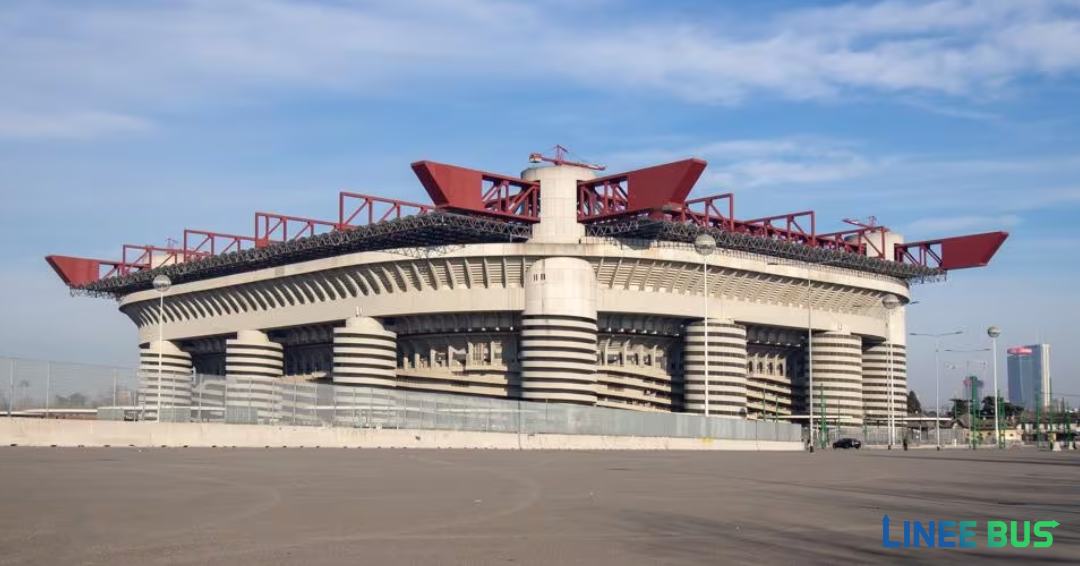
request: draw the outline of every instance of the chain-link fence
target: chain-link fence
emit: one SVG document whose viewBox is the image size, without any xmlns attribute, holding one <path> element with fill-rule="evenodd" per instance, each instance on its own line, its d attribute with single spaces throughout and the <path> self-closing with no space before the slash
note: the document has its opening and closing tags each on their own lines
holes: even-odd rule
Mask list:
<svg viewBox="0 0 1080 566">
<path fill-rule="evenodd" d="M 158 420 L 177 422 L 211 422 L 241 424 L 348 427 L 382 429 L 407 429 L 646 437 L 698 437 L 724 439 L 800 442 L 803 427 L 792 423 L 719 418 L 680 413 L 643 412 L 597 407 L 329 384 L 298 380 L 207 375 L 191 375 L 189 403 L 174 403 L 175 398 L 189 399 L 187 390 L 182 395 L 162 396 L 164 406 L 157 406 L 155 375 L 147 375 L 142 396 L 136 370 L 63 363 L 0 358 L 0 376 L 7 376 L 7 386 L 0 384 L 0 406 L 19 416 L 73 417 L 81 415 L 112 420 Z"/>
<path fill-rule="evenodd" d="M 859 427 L 828 427 L 827 432 L 827 441 L 829 446 L 838 439 L 851 438 L 857 439 L 867 446 L 888 446 L 890 441 L 889 427 L 873 426 Z M 892 438 L 893 445 L 902 445 L 905 436 L 910 446 L 937 446 L 937 430 L 933 428 L 915 428 L 895 427 Z M 942 427 L 940 431 L 940 441 L 942 446 L 955 446 L 964 447 L 970 444 L 969 433 L 967 429 L 948 427 Z"/>
<path fill-rule="evenodd" d="M 93 416 L 98 407 L 113 406 L 136 407 L 139 402 L 139 378 L 135 369 L 10 358 L 0 357 L 0 414 L 23 416 L 63 415 L 68 417 L 84 414 Z"/>
</svg>

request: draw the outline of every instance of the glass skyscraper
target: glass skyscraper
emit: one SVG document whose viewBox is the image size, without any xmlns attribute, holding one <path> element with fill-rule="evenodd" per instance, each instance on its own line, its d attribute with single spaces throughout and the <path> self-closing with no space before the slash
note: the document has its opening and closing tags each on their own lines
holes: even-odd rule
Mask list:
<svg viewBox="0 0 1080 566">
<path fill-rule="evenodd" d="M 1008 387 L 1008 402 L 1017 405 L 1022 405 L 1026 410 L 1035 411 L 1038 397 L 1042 397 L 1042 406 L 1047 407 L 1050 401 L 1050 344 L 1037 344 L 1032 345 L 1009 348 L 1007 361 Z"/>
</svg>

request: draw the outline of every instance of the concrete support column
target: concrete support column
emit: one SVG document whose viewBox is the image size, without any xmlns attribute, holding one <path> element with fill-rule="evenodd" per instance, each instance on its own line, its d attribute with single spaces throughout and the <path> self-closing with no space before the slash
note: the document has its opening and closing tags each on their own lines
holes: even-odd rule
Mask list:
<svg viewBox="0 0 1080 566">
<path fill-rule="evenodd" d="M 709 375 L 708 384 L 710 416 L 739 417 L 746 408 L 747 398 L 747 341 L 746 328 L 733 322 L 709 319 Z M 683 356 L 685 381 L 684 407 L 686 412 L 705 414 L 705 321 L 699 321 L 688 326 L 686 331 Z"/>
<path fill-rule="evenodd" d="M 861 337 L 841 332 L 826 332 L 813 335 L 813 365 L 814 389 L 812 397 L 815 423 L 820 423 L 820 418 L 825 417 L 829 427 L 834 427 L 838 421 L 843 425 L 856 426 L 862 424 L 863 412 L 863 394 L 862 341 Z M 824 416 L 822 412 L 822 395 L 824 399 Z"/>
<path fill-rule="evenodd" d="M 593 405 L 597 402 L 596 383 L 597 336 L 596 283 L 594 271 L 587 261 L 575 258 L 544 258 L 533 264 L 526 275 L 525 302 L 520 340 L 520 360 L 522 384 L 522 398 L 528 400 L 545 400 Z"/>
<path fill-rule="evenodd" d="M 187 407 L 191 405 L 192 391 L 192 362 L 190 354 L 183 351 L 171 341 L 154 341 L 140 347 L 139 384 L 140 405 L 154 412 L 159 405 L 158 400 L 159 383 L 158 379 L 159 353 L 161 365 L 161 378 L 160 382 L 161 400 L 160 404 L 163 408 L 176 407 Z"/>
<path fill-rule="evenodd" d="M 397 333 L 385 329 L 379 321 L 370 317 L 359 316 L 346 320 L 346 327 L 334 329 L 333 362 L 332 382 L 373 387 L 392 388 L 396 386 L 397 354 Z"/>
<path fill-rule="evenodd" d="M 533 167 L 522 172 L 522 178 L 531 181 L 539 181 L 541 188 L 540 197 L 541 221 L 533 226 L 531 242 L 554 243 L 578 243 L 585 234 L 585 228 L 577 220 L 578 181 L 595 179 L 595 171 L 579 167 L 565 165 Z"/>
<path fill-rule="evenodd" d="M 883 427 L 888 419 L 889 351 L 890 346 L 882 342 L 871 346 L 863 352 L 863 373 L 864 411 L 867 419 Z M 891 344 L 892 352 L 892 364 L 894 411 L 894 416 L 899 417 L 906 415 L 907 398 L 906 346 L 902 344 Z"/>
<path fill-rule="evenodd" d="M 227 409 L 236 409 L 230 413 L 247 417 L 236 417 L 242 422 L 249 422 L 252 416 L 262 423 L 276 421 L 280 408 L 280 395 L 279 384 L 283 374 L 284 358 L 282 345 L 272 341 L 264 332 L 250 330 L 238 332 L 237 337 L 226 341 L 226 372 L 228 380 L 226 395 Z"/>
</svg>

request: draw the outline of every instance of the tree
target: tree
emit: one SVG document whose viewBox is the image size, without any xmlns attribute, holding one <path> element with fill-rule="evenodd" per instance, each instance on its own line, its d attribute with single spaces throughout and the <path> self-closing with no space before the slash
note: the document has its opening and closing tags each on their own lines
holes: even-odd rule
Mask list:
<svg viewBox="0 0 1080 566">
<path fill-rule="evenodd" d="M 993 418 L 994 412 L 994 396 L 985 396 L 982 401 L 981 413 L 984 418 Z M 998 399 L 999 413 L 999 417 L 1003 417 L 1007 415 L 1006 410 L 1007 405 L 999 395 Z"/>
<path fill-rule="evenodd" d="M 55 398 L 54 407 L 59 408 L 84 408 L 88 406 L 89 400 L 86 396 L 80 393 L 74 393 L 68 396 L 56 395 Z"/>
<path fill-rule="evenodd" d="M 968 414 L 969 410 L 969 400 L 965 399 L 959 399 L 955 398 L 951 400 L 952 402 L 952 408 L 949 412 L 948 416 L 955 419 Z"/>
<path fill-rule="evenodd" d="M 909 415 L 920 415 L 923 411 L 919 400 L 915 391 L 910 390 L 907 399 L 907 411 Z"/>
<path fill-rule="evenodd" d="M 1014 420 L 1020 417 L 1024 411 L 1023 405 L 1005 402 L 1002 406 L 1002 409 L 1007 420 Z"/>
</svg>

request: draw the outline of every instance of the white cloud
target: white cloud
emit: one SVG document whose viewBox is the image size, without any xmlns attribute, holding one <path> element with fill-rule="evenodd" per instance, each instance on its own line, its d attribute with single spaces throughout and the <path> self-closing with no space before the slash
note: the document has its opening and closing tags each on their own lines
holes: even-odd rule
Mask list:
<svg viewBox="0 0 1080 566">
<path fill-rule="evenodd" d="M 1074 71 L 1080 66 L 1080 25 L 1075 14 L 1061 8 L 1076 4 L 1070 1 L 1017 2 L 1009 0 L 853 3 L 830 8 L 798 10 L 784 14 L 757 36 L 735 38 L 714 33 L 709 22 L 675 29 L 651 26 L 614 34 L 592 34 L 571 48 L 588 55 L 583 71 L 600 83 L 614 81 L 649 86 L 697 99 L 737 104 L 757 91 L 795 99 L 832 97 L 849 89 L 868 89 L 880 92 L 909 91 L 971 96 L 992 94 L 1015 79 L 1023 76 Z"/>
<path fill-rule="evenodd" d="M 661 22 L 644 21 L 630 9 L 618 11 L 615 0 L 590 2 L 499 0 L 397 2 L 388 0 L 337 2 L 299 2 L 295 0 L 175 0 L 165 3 L 63 3 L 53 0 L 10 0 L 0 5 L 0 78 L 4 83 L 0 111 L 28 113 L 71 112 L 115 108 L 142 115 L 189 104 L 248 104 L 269 100 L 283 92 L 308 89 L 361 93 L 396 88 L 427 88 L 479 80 L 569 80 L 595 87 L 650 90 L 698 102 L 736 104 L 759 93 L 800 100 L 830 98 L 852 91 L 923 93 L 987 97 L 1025 76 L 1066 74 L 1080 69 L 1080 21 L 1073 0 L 946 0 L 935 2 L 895 1 L 792 10 L 723 27 L 715 21 L 668 14 Z"/>
<path fill-rule="evenodd" d="M 987 216 L 973 215 L 924 218 L 910 223 L 906 228 L 905 232 L 912 234 L 927 233 L 933 233 L 938 234 L 951 232 L 975 230 L 992 227 L 996 229 L 1015 226 L 1022 222 L 1021 216 L 1011 215 Z"/>
<path fill-rule="evenodd" d="M 709 161 L 709 167 L 699 185 L 717 184 L 726 189 L 743 189 L 760 187 L 825 183 L 851 179 L 867 175 L 884 164 L 854 151 L 849 144 L 830 139 L 807 137 L 791 137 L 787 138 L 734 140 L 708 143 L 672 150 L 650 150 L 626 152 L 610 156 L 607 161 L 621 167 L 638 167 L 695 156 Z"/>
<path fill-rule="evenodd" d="M 86 112 L 32 114 L 22 113 L 0 112 L 0 138 L 21 139 L 59 138 L 68 139 L 83 139 L 100 137 L 106 135 L 136 133 L 150 129 L 151 125 L 146 119 L 120 114 L 90 111 Z"/>
</svg>

